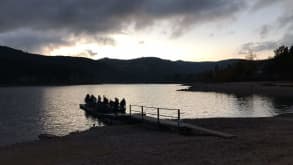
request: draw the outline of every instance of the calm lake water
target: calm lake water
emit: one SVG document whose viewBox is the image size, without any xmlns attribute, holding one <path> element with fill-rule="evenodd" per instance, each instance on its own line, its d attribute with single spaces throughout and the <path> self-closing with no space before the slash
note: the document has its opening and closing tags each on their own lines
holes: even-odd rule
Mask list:
<svg viewBox="0 0 293 165">
<path fill-rule="evenodd" d="M 190 92 L 176 91 L 187 87 L 179 85 L 165 85 L 149 84 L 118 85 L 94 85 L 72 86 L 48 87 L 0 87 L 0 145 L 8 144 L 37 139 L 37 136 L 42 133 L 48 133 L 58 135 L 64 135 L 74 131 L 81 131 L 89 128 L 98 121 L 86 117 L 83 111 L 79 109 L 79 104 L 83 102 L 84 96 L 88 93 L 98 95 L 104 95 L 110 98 L 116 97 L 121 98 L 126 97 L 127 105 L 134 104 L 172 108 L 179 108 L 182 112 L 182 118 L 201 118 L 224 117 L 259 117 L 272 116 L 281 113 L 287 112 L 293 104 L 293 98 L 275 98 L 255 95 L 251 96 L 240 96 L 208 92 Z"/>
</svg>

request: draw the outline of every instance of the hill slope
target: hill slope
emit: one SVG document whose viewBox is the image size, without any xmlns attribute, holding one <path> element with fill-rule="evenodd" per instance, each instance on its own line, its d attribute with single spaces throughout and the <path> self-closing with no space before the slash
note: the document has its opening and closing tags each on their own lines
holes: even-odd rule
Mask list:
<svg viewBox="0 0 293 165">
<path fill-rule="evenodd" d="M 0 84 L 13 85 L 59 84 L 79 84 L 102 83 L 147 83 L 182 82 L 190 81 L 196 73 L 197 73 L 209 70 L 216 66 L 225 66 L 240 60 L 229 60 L 217 62 L 198 62 L 170 61 L 152 57 L 127 60 L 110 59 L 106 58 L 98 60 L 93 60 L 85 58 L 75 57 L 54 56 L 54 57 L 28 53 L 8 47 L 0 46 Z"/>
</svg>

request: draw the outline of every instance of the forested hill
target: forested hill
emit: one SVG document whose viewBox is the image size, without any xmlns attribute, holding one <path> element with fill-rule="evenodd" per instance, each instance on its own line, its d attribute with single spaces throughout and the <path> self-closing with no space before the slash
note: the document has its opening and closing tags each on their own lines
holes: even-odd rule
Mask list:
<svg viewBox="0 0 293 165">
<path fill-rule="evenodd" d="M 220 68 L 216 67 L 212 70 L 207 71 L 201 73 L 196 76 L 196 81 L 213 82 L 224 82 L 247 81 L 293 81 L 293 69 L 292 71 L 293 63 L 293 44 L 291 47 L 285 46 L 281 46 L 274 51 L 274 57 L 265 60 L 253 61 L 254 60 L 241 61 L 234 63 L 225 67 Z"/>
<path fill-rule="evenodd" d="M 54 56 L 46 56 L 28 53 L 4 46 L 0 46 L 0 84 L 5 85 L 47 85 L 70 84 L 82 84 L 105 83 L 170 83 L 189 82 L 194 80 L 194 76 L 198 73 L 212 69 L 216 66 L 220 67 L 224 67 L 228 65 L 240 61 L 238 60 L 230 60 L 215 62 L 195 62 L 173 61 L 150 57 L 127 60 L 107 59 L 93 60 L 85 58 L 76 57 Z"/>
</svg>

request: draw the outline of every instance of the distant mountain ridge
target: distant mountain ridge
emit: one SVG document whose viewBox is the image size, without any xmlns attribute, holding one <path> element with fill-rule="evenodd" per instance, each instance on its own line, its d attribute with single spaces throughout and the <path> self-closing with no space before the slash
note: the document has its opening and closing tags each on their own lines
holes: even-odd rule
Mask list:
<svg viewBox="0 0 293 165">
<path fill-rule="evenodd" d="M 196 62 L 174 61 L 166 60 L 154 57 L 146 57 L 128 60 L 111 59 L 107 58 L 95 60 L 79 57 L 55 56 L 45 56 L 37 54 L 28 53 L 23 51 L 4 46 L 0 46 L 0 84 L 9 85 L 40 85 L 77 84 L 110 83 L 173 83 L 188 82 L 192 80 L 196 74 L 205 71 L 212 69 L 216 66 L 222 67 L 239 61 L 238 59 L 219 61 L 220 62 Z"/>
</svg>

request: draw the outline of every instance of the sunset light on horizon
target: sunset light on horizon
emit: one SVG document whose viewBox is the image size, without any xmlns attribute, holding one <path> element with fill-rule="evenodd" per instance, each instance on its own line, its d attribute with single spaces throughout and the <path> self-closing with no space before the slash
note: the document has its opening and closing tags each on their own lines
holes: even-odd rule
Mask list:
<svg viewBox="0 0 293 165">
<path fill-rule="evenodd" d="M 40 4 L 35 0 L 30 0 L 24 7 L 13 13 L 6 8 L 16 8 L 19 2 L 2 3 L 0 8 L 2 13 L 1 20 L 3 25 L 0 29 L 0 45 L 4 45 L 30 52 L 54 56 L 59 55 L 84 57 L 94 59 L 108 58 L 123 59 L 130 59 L 142 57 L 156 57 L 173 60 L 196 61 L 214 61 L 228 59 L 246 58 L 248 54 L 252 53 L 256 55 L 256 59 L 264 59 L 273 56 L 273 50 L 282 45 L 289 45 L 293 43 L 293 22 L 293 13 L 289 6 L 293 5 L 291 0 L 272 1 L 262 0 L 250 1 L 246 0 L 234 1 L 236 0 L 207 1 L 195 0 L 197 1 L 185 0 L 181 1 L 171 0 L 159 2 L 154 0 L 134 1 L 124 1 L 110 0 L 117 3 L 106 3 L 102 5 L 93 1 L 63 1 L 56 7 L 58 3 L 48 2 Z M 39 4 L 40 9 L 31 9 L 32 4 Z M 27 22 L 19 20 L 29 18 Z"/>
</svg>

